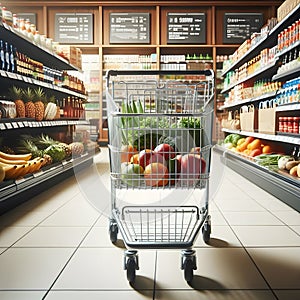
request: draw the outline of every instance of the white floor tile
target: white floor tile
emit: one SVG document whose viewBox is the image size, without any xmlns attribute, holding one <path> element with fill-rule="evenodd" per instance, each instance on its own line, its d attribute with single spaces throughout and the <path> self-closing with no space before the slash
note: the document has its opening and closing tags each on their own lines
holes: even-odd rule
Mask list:
<svg viewBox="0 0 300 300">
<path fill-rule="evenodd" d="M 226 226 L 222 226 L 216 225 L 218 226 L 212 226 L 212 230 L 209 243 L 207 244 L 204 242 L 201 233 L 199 235 L 196 241 L 194 246 L 197 247 L 204 247 L 223 248 L 238 247 L 242 247 L 241 243 L 239 241 L 232 230 L 228 225 Z"/>
<path fill-rule="evenodd" d="M 53 289 L 74 289 L 91 290 L 95 289 L 108 290 L 118 290 L 131 289 L 126 277 L 126 273 L 123 269 L 123 255 L 124 251 L 119 248 L 79 248 L 55 284 Z M 140 251 L 139 255 L 140 265 L 140 270 L 137 271 L 137 279 L 135 288 L 140 289 L 152 289 L 154 282 L 155 256 L 155 251 Z"/>
<path fill-rule="evenodd" d="M 0 290 L 23 289 L 27 290 L 42 289 L 48 289 L 54 281 L 63 267 L 70 257 L 74 250 L 75 249 L 69 248 L 11 248 L 0 255 Z"/>
<path fill-rule="evenodd" d="M 284 248 L 251 248 L 247 249 L 264 276 L 270 285 L 274 289 L 300 289 L 300 247 L 289 247 Z"/>
<path fill-rule="evenodd" d="M 232 289 L 267 289 L 267 286 L 264 280 L 255 267 L 244 249 L 240 248 L 196 248 L 197 264 L 197 269 L 194 273 L 194 278 L 192 283 L 192 287 L 197 290 L 200 289 L 211 289 L 215 290 Z M 183 272 L 180 268 L 180 261 L 181 257 L 180 252 L 172 251 L 158 251 L 156 284 L 158 289 L 186 289 L 189 285 L 184 281 Z"/>
<path fill-rule="evenodd" d="M 132 287 L 133 291 L 125 291 L 127 290 L 117 291 L 112 290 L 110 291 L 56 291 L 52 291 L 47 295 L 46 300 L 84 300 L 82 299 L 91 300 L 101 300 L 99 299 L 108 300 L 114 300 L 118 299 L 127 300 L 134 300 L 153 299 L 153 292 L 145 290 L 137 290 L 135 291 Z"/>
<path fill-rule="evenodd" d="M 81 245 L 81 247 L 114 247 L 114 246 L 110 240 L 108 226 L 104 227 L 93 227 L 86 237 Z"/>
<path fill-rule="evenodd" d="M 288 247 L 293 246 L 300 246 L 300 237 L 293 231 L 289 228 L 285 226 L 232 226 L 234 231 L 244 246 L 249 247 L 277 247 L 284 246 Z"/>
<path fill-rule="evenodd" d="M 295 211 L 279 211 L 274 213 L 281 221 L 288 225 L 299 225 L 300 227 L 300 213 L 294 210 Z"/>
<path fill-rule="evenodd" d="M 0 299 L 3 300 L 41 300 L 46 293 L 46 291 L 0 291 Z"/>
<path fill-rule="evenodd" d="M 248 212 L 238 211 L 240 212 L 224 211 L 223 213 L 230 225 L 284 225 L 278 218 L 269 212 L 265 211 Z"/>
<path fill-rule="evenodd" d="M 87 233 L 89 229 L 88 227 L 36 227 L 29 233 L 17 242 L 13 247 L 50 247 L 48 248 L 55 247 L 76 247 L 80 244 L 84 237 Z"/>
<path fill-rule="evenodd" d="M 33 227 L 0 227 L 0 247 L 9 247 L 17 241 L 28 232 L 31 230 L 32 230 Z"/>
<path fill-rule="evenodd" d="M 291 226 L 289 227 L 293 230 L 300 236 L 300 226 Z"/>
<path fill-rule="evenodd" d="M 155 300 L 204 300 L 237 300 L 241 299 L 246 300 L 255 300 L 253 299 L 262 300 L 275 300 L 275 298 L 271 291 L 267 291 L 261 290 L 259 291 L 253 290 L 206 290 L 198 289 L 200 290 L 187 290 L 169 291 L 167 290 L 163 291 L 159 290 L 154 294 L 156 295 Z"/>
<path fill-rule="evenodd" d="M 216 203 L 221 212 L 230 211 L 240 211 L 244 212 L 255 211 L 265 211 L 265 209 L 254 200 L 249 197 L 244 195 L 244 196 L 235 195 L 234 197 L 230 198 L 226 198 L 222 196 L 224 198 L 218 200 Z"/>
</svg>

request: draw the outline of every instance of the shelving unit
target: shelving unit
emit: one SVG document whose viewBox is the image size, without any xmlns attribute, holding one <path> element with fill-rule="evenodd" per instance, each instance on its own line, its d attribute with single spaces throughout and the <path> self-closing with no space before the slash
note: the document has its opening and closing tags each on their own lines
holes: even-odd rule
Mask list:
<svg viewBox="0 0 300 300">
<path fill-rule="evenodd" d="M 240 45 L 234 44 L 223 43 L 223 26 L 219 26 L 221 21 L 226 12 L 258 12 L 263 14 L 264 22 L 271 17 L 275 16 L 277 8 L 284 0 L 273 1 L 269 0 L 265 1 L 240 1 L 238 9 L 236 6 L 236 1 L 214 1 L 214 2 L 190 0 L 191 1 L 120 1 L 106 0 L 101 2 L 92 0 L 88 1 L 71 2 L 67 1 L 29 1 L 25 9 L 23 1 L 13 0 L 9 1 L 2 1 L 2 4 L 12 8 L 16 13 L 25 11 L 36 13 L 37 17 L 37 27 L 40 33 L 43 33 L 55 39 L 55 32 L 53 24 L 55 13 L 60 12 L 75 13 L 79 11 L 85 13 L 92 13 L 94 17 L 94 39 L 92 44 L 79 44 L 74 46 L 80 48 L 84 54 L 91 54 L 98 55 L 100 64 L 99 73 L 100 81 L 99 85 L 100 111 L 99 129 L 100 131 L 100 142 L 107 142 L 107 130 L 104 125 L 106 117 L 105 112 L 105 76 L 104 56 L 113 54 L 118 55 L 156 55 L 156 62 L 152 64 L 154 69 L 160 69 L 161 65 L 161 56 L 166 55 L 204 55 L 208 54 L 212 58 L 210 62 L 215 73 L 218 67 L 216 60 L 217 55 L 230 54 Z M 150 14 L 150 44 L 116 44 L 118 43 L 110 44 L 109 39 L 109 13 L 126 12 L 146 12 Z M 168 44 L 167 39 L 167 13 L 193 13 L 200 12 L 205 14 L 206 18 L 206 42 L 194 44 L 172 44 Z M 187 67 L 195 63 L 186 62 Z"/>
<path fill-rule="evenodd" d="M 93 157 L 94 153 L 86 153 L 78 157 L 67 159 L 59 163 L 55 163 L 44 167 L 37 172 L 28 174 L 21 178 L 14 180 L 6 180 L 0 183 L 0 214 L 35 195 L 43 191 L 48 187 L 60 181 L 76 169 L 80 169 L 89 165 L 93 162 Z M 27 118 L 17 118 L 13 119 L 7 118 L 0 119 L 0 129 L 1 137 L 7 142 L 13 142 L 19 140 L 21 134 L 29 134 L 34 136 L 42 133 L 47 134 L 54 133 L 64 138 L 63 142 L 67 141 L 72 142 L 76 127 L 87 126 L 90 124 L 85 120 L 77 118 L 49 120 L 38 121 Z M 15 46 L 25 54 L 36 60 L 43 62 L 48 66 L 61 70 L 77 70 L 74 66 L 70 65 L 66 60 L 33 43 L 25 38 L 21 37 L 19 33 L 1 24 L 0 29 L 1 39 L 7 41 Z M 1 90 L 4 95 L 13 84 L 22 87 L 41 87 L 49 93 L 56 95 L 60 97 L 75 96 L 81 99 L 86 99 L 86 95 L 58 86 L 15 73 L 7 72 L 2 70 L 0 73 Z"/>
<path fill-rule="evenodd" d="M 300 209 L 300 179 L 286 174 L 269 170 L 258 165 L 253 161 L 246 157 L 240 154 L 225 150 L 225 149 L 217 145 L 216 150 L 223 153 L 226 164 L 259 186 L 272 193 L 279 198 L 299 211 Z M 255 57 L 266 47 L 274 47 L 277 43 L 277 37 L 280 32 L 294 22 L 299 19 L 300 5 L 299 5 L 272 29 L 267 37 L 263 39 L 238 60 L 223 72 L 223 76 L 229 72 L 237 69 L 246 62 Z M 250 79 L 254 79 L 266 77 L 273 81 L 280 80 L 285 81 L 296 78 L 300 75 L 300 68 L 295 68 L 286 72 L 278 73 L 279 64 L 281 57 L 292 48 L 298 46 L 294 46 L 275 56 L 274 63 L 254 73 L 242 80 L 239 80 L 233 84 L 229 85 L 223 92 L 227 92 L 237 85 Z M 237 133 L 244 136 L 248 136 L 274 142 L 290 153 L 292 148 L 300 145 L 300 134 L 285 133 L 277 131 L 275 135 L 261 133 L 256 131 L 252 132 L 237 130 L 232 130 L 223 128 L 223 132 L 227 134 L 232 133 Z M 244 105 L 253 104 L 257 105 L 259 101 L 269 99 L 274 99 L 279 91 L 278 90 L 264 94 L 260 96 L 242 100 L 228 104 L 223 106 L 223 109 L 230 110 L 235 110 Z M 276 116 L 278 124 L 278 116 L 290 113 L 296 116 L 300 111 L 299 103 L 291 103 L 287 104 L 282 104 L 276 107 Z"/>
</svg>

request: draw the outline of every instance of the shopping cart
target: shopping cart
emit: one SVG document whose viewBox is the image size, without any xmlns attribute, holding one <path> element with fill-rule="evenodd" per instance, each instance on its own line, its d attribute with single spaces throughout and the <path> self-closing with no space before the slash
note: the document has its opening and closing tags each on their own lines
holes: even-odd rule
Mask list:
<svg viewBox="0 0 300 300">
<path fill-rule="evenodd" d="M 134 282 L 139 265 L 137 249 L 181 249 L 181 268 L 184 272 L 184 277 L 187 282 L 191 282 L 193 278 L 193 270 L 197 269 L 195 251 L 191 249 L 201 228 L 204 241 L 209 242 L 211 230 L 211 221 L 208 213 L 210 160 L 212 139 L 214 84 L 214 74 L 212 70 L 192 71 L 161 71 L 157 70 L 121 71 L 109 70 L 106 75 L 106 93 L 108 116 L 111 192 L 111 212 L 109 230 L 111 242 L 116 243 L 119 230 L 127 249 L 124 255 L 124 268 L 129 282 Z M 189 196 L 196 191 L 200 191 L 199 198 Z"/>
</svg>

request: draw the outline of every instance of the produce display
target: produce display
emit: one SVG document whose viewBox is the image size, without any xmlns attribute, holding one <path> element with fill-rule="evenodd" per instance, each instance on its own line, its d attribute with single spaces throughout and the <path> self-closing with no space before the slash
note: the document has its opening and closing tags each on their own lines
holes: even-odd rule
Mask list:
<svg viewBox="0 0 300 300">
<path fill-rule="evenodd" d="M 164 143 L 160 143 L 150 149 L 143 149 L 139 151 L 131 145 L 123 145 L 118 153 L 121 164 L 121 178 L 123 183 L 132 186 L 140 186 L 144 185 L 150 187 L 169 186 L 173 185 L 184 186 L 193 186 L 197 184 L 201 175 L 207 172 L 206 167 L 206 162 L 209 148 L 205 147 L 201 152 L 201 147 L 192 147 L 189 152 L 180 153 L 173 148 L 172 144 Z"/>
<path fill-rule="evenodd" d="M 0 183 L 4 180 L 16 179 L 26 176 L 24 175 L 35 173 L 45 166 L 60 162 L 73 157 L 79 157 L 87 151 L 97 150 L 98 146 L 97 142 L 87 141 L 85 144 L 81 142 L 75 141 L 69 144 L 55 140 L 47 135 L 43 135 L 36 137 L 28 135 L 21 136 L 21 140 L 18 146 L 13 149 L 6 146 L 1 145 L 0 158 Z"/>
<path fill-rule="evenodd" d="M 258 164 L 269 169 L 269 170 L 281 173 L 281 174 L 291 176 L 296 179 L 300 177 L 300 148 L 297 152 L 297 147 L 295 147 L 293 152 L 289 155 L 281 151 L 272 145 L 271 146 L 271 142 L 262 140 L 251 136 L 246 137 L 238 134 L 228 134 L 222 144 L 223 147 L 253 161 Z"/>
</svg>

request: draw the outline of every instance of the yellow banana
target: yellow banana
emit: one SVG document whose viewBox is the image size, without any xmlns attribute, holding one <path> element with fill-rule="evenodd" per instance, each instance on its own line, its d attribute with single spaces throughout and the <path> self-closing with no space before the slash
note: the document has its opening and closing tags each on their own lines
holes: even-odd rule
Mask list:
<svg viewBox="0 0 300 300">
<path fill-rule="evenodd" d="M 20 165 L 24 164 L 28 161 L 24 160 L 13 160 L 5 159 L 1 157 L 0 158 L 0 162 L 7 164 L 18 165 L 16 164 Z"/>
<path fill-rule="evenodd" d="M 32 153 L 20 154 L 10 154 L 0 151 L 0 158 L 2 158 L 8 160 L 23 160 L 27 161 L 31 159 L 32 155 Z"/>
</svg>

